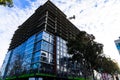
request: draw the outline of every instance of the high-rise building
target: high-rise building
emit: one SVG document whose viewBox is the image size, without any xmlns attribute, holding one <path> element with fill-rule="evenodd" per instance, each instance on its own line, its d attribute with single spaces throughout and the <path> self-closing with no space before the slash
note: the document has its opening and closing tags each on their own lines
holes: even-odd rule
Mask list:
<svg viewBox="0 0 120 80">
<path fill-rule="evenodd" d="M 65 79 L 78 77 L 82 76 L 80 68 L 80 64 L 74 62 L 73 64 L 69 59 L 70 55 L 68 54 L 67 53 L 67 45 L 66 47 L 67 42 L 70 37 L 73 37 L 80 32 L 66 17 L 67 16 L 50 1 L 48 0 L 45 4 L 39 7 L 32 16 L 28 19 L 20 26 L 18 28 L 15 32 L 11 41 L 11 43 L 7 53 L 6 57 L 2 66 L 2 74 L 3 78 L 7 78 L 9 77 L 11 79 L 19 78 L 21 80 L 43 80 L 53 80 L 53 78 L 57 79 Z"/>
<path fill-rule="evenodd" d="M 120 36 L 119 39 L 118 39 L 114 41 L 118 51 L 119 51 L 119 55 L 120 53 Z"/>
</svg>

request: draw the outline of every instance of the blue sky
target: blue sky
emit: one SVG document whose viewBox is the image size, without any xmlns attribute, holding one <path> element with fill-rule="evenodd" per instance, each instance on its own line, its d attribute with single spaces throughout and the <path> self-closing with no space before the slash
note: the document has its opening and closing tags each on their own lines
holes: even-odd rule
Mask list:
<svg viewBox="0 0 120 80">
<path fill-rule="evenodd" d="M 37 0 L 13 0 L 14 6 L 18 6 L 16 7 L 23 9 L 28 7 L 31 6 L 31 2 L 35 2 Z"/>
<path fill-rule="evenodd" d="M 120 63 L 120 56 L 115 46 L 114 40 L 118 39 L 118 38 L 120 35 L 120 0 L 51 0 L 54 4 L 62 10 L 67 16 L 67 18 L 74 15 L 76 16 L 76 18 L 75 20 L 71 20 L 71 22 L 77 26 L 80 30 L 83 30 L 89 33 L 94 35 L 96 37 L 96 41 L 101 43 L 104 44 L 104 53 L 108 56 L 109 56 L 113 59 L 114 59 Z M 31 16 L 38 7 L 46 2 L 48 0 L 14 0 L 14 6 L 15 7 L 11 8 L 0 6 L 0 44 L 0 57 L 1 55 L 0 62 L 0 66 L 1 66 L 8 48 L 13 35 L 18 26 L 22 24 L 25 20 Z"/>
</svg>

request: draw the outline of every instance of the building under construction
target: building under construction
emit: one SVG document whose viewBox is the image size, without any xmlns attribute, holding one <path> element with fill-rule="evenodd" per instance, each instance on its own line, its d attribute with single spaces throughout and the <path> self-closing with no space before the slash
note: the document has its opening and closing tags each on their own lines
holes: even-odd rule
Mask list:
<svg viewBox="0 0 120 80">
<path fill-rule="evenodd" d="M 73 63 L 68 59 L 71 57 L 68 53 L 67 55 L 67 45 L 66 47 L 67 42 L 70 37 L 73 37 L 80 32 L 66 17 L 67 16 L 50 1 L 48 0 L 45 4 L 39 7 L 32 16 L 28 19 L 21 25 L 18 28 L 15 32 L 11 41 L 11 43 L 7 54 L 3 64 L 2 67 L 2 74 L 3 78 L 10 79 L 17 79 L 15 78 L 22 80 L 51 80 L 55 79 L 57 80 L 66 79 L 70 79 L 77 78 L 82 76 L 80 68 L 80 64 L 74 63 Z"/>
</svg>

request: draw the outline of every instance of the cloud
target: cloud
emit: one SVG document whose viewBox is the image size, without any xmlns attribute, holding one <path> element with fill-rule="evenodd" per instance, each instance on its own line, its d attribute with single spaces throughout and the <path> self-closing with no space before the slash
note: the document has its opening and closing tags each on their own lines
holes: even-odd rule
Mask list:
<svg viewBox="0 0 120 80">
<path fill-rule="evenodd" d="M 0 50 L 0 57 L 1 55 L 0 62 L 0 66 L 1 66 L 4 59 L 5 55 L 7 52 L 7 50 L 11 41 L 13 35 L 15 31 L 18 27 L 19 26 L 34 13 L 35 9 L 38 9 L 36 8 L 45 2 L 44 0 L 44 2 L 42 1 L 36 0 L 38 1 L 34 2 L 29 1 L 29 2 L 31 6 L 27 7 L 23 9 L 22 10 L 19 6 L 15 5 L 13 6 L 15 7 L 11 8 L 0 6 L 0 45 L 1 43 Z"/>
<path fill-rule="evenodd" d="M 114 41 L 116 39 L 120 36 L 120 31 L 119 33 L 120 27 L 119 28 L 120 24 L 120 17 L 119 19 L 120 15 L 120 10 L 119 12 L 120 6 L 120 2 L 118 3 L 117 3 L 114 1 L 105 2 L 107 3 L 100 2 L 98 0 L 97 4 L 98 2 L 98 7 L 91 7 L 94 5 L 86 5 L 86 6 L 85 8 L 84 4 L 80 4 L 84 6 L 84 12 L 80 13 L 81 14 L 76 14 L 74 12 L 70 14 L 74 14 L 76 15 L 76 20 L 72 20 L 73 23 L 77 26 L 78 26 L 78 28 L 86 31 L 90 33 L 95 35 L 96 39 L 96 41 L 100 42 L 104 44 L 104 53 L 115 59 L 116 58 L 120 60 L 119 54 L 115 46 Z M 80 11 L 81 10 L 80 8 L 76 8 L 76 10 Z M 97 3 L 95 2 L 94 2 L 92 3 Z M 80 6 L 78 5 L 77 5 L 75 6 Z"/>
<path fill-rule="evenodd" d="M 98 1 L 94 0 L 73 0 L 69 1 L 65 1 L 66 4 L 58 3 L 57 0 L 55 4 L 63 11 L 64 11 L 64 12 L 68 17 L 74 15 L 76 16 L 76 18 L 75 20 L 71 20 L 71 22 L 75 24 L 80 30 L 84 30 L 91 34 L 95 35 L 96 39 L 96 41 L 101 43 L 104 44 L 104 52 L 105 54 L 110 56 L 112 58 L 117 60 L 118 62 L 120 59 L 120 57 L 115 45 L 114 40 L 118 39 L 118 38 L 120 35 L 120 26 L 119 28 L 120 24 L 120 10 L 119 12 L 120 8 L 120 1 L 118 0 L 96 0 Z M 80 2 L 77 2 L 78 1 Z"/>
</svg>

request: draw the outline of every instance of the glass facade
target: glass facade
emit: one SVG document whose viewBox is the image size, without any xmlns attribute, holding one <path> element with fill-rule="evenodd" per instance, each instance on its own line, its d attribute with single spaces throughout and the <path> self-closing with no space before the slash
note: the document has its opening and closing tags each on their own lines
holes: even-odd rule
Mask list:
<svg viewBox="0 0 120 80">
<path fill-rule="evenodd" d="M 6 73 L 6 67 L 10 57 L 10 55 L 12 52 L 13 51 L 9 51 L 6 55 L 1 69 L 1 76 L 4 76 Z"/>
<path fill-rule="evenodd" d="M 36 71 L 39 72 L 41 71 L 52 72 L 50 73 L 54 72 L 55 67 L 56 65 L 57 73 L 60 74 L 67 75 L 72 74 L 72 75 L 76 74 L 80 75 L 80 69 L 79 71 L 80 67 L 80 64 L 78 64 L 74 62 L 74 63 L 68 59 L 71 57 L 68 53 L 67 55 L 67 41 L 66 41 L 60 37 L 58 36 L 55 37 L 55 36 L 51 34 L 44 31 L 43 31 L 41 32 L 40 32 L 34 35 L 29 38 L 23 43 L 14 49 L 11 51 L 13 51 L 12 55 L 10 59 L 9 66 L 8 70 L 7 75 L 11 75 L 15 73 L 15 71 L 13 71 L 13 68 L 19 67 L 21 72 L 25 70 L 26 71 L 30 71 L 31 69 Z M 56 45 L 56 48 L 54 48 L 54 45 Z M 54 59 L 54 57 L 55 55 L 56 57 L 56 59 Z M 54 52 L 56 51 L 56 56 L 55 53 Z M 17 64 L 15 64 L 16 62 L 17 60 Z M 53 63 L 57 62 L 56 63 L 56 64 Z M 56 42 L 55 40 L 56 38 Z M 57 61 L 54 61 L 55 60 Z"/>
<path fill-rule="evenodd" d="M 81 76 L 82 74 L 80 70 L 81 69 L 81 65 L 78 63 L 71 60 L 70 59 L 72 56 L 67 53 L 67 44 L 66 46 L 67 42 L 68 41 L 66 41 L 60 37 L 57 36 L 57 43 L 56 41 L 57 45 L 57 50 L 56 48 L 57 56 L 56 54 L 57 58 L 57 71 L 59 74 L 66 75 L 77 76 Z"/>
<path fill-rule="evenodd" d="M 41 70 L 52 71 L 53 69 L 53 64 L 54 66 L 53 61 L 53 54 L 54 56 L 53 50 L 54 40 L 54 36 L 50 34 L 48 34 L 48 33 L 43 31 L 43 32 L 38 33 L 36 36 L 35 44 L 34 49 L 32 60 L 32 64 L 31 62 L 32 66 L 32 69 L 37 69 Z"/>
<path fill-rule="evenodd" d="M 8 75 L 13 74 L 16 72 L 11 70 L 16 66 L 13 65 L 17 65 L 16 64 L 12 64 L 15 63 L 16 59 L 19 63 L 19 65 L 17 62 L 17 64 L 21 69 L 22 67 L 22 70 L 20 71 L 34 69 L 44 70 L 42 69 L 47 70 L 51 70 L 52 72 L 53 68 L 53 64 L 54 66 L 53 59 L 53 54 L 54 56 L 53 50 L 54 40 L 54 36 L 50 34 L 48 34 L 48 33 L 43 31 L 41 32 L 40 32 L 32 36 L 23 43 L 14 49 L 13 48 L 13 52 L 12 55 L 10 59 L 8 71 L 7 73 Z"/>
<path fill-rule="evenodd" d="M 65 72 L 67 72 L 67 64 L 69 55 L 67 54 L 67 50 L 66 41 L 61 38 L 62 37 L 57 37 L 57 43 L 56 41 L 57 45 L 57 51 L 56 49 L 57 55 L 56 54 L 57 58 L 57 69 L 58 73 Z"/>
<path fill-rule="evenodd" d="M 12 68 L 16 68 L 18 65 L 20 69 L 21 67 L 21 71 L 25 70 L 29 70 L 30 68 L 32 56 L 33 51 L 34 47 L 35 35 L 34 35 L 32 36 L 26 41 L 14 49 L 13 48 L 13 52 L 12 55 L 10 59 L 9 66 L 8 70 L 7 75 L 13 74 L 16 72 L 12 70 L 14 69 Z M 15 63 L 16 62 L 18 63 Z"/>
</svg>

